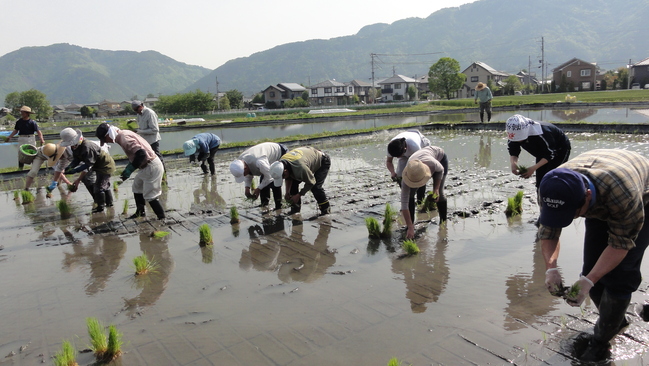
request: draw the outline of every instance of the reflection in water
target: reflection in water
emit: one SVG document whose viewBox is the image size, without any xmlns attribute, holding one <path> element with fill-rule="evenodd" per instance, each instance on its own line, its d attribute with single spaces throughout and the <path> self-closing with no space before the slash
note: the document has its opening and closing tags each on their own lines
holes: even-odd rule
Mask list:
<svg viewBox="0 0 649 366">
<path fill-rule="evenodd" d="M 92 296 L 103 290 L 107 282 L 117 269 L 126 251 L 126 243 L 116 235 L 93 235 L 90 240 L 89 244 L 85 246 L 78 242 L 71 246 L 72 253 L 64 252 L 63 268 L 69 270 L 79 265 L 81 266 L 86 265 L 90 268 L 90 277 L 85 288 L 86 295 Z M 67 228 L 62 226 L 61 229 L 68 238 L 73 242 L 73 236 Z"/>
<path fill-rule="evenodd" d="M 169 252 L 167 245 L 168 236 L 161 238 L 156 238 L 152 237 L 147 233 L 140 233 L 140 249 L 151 259 L 157 263 L 157 267 L 154 271 L 147 274 L 134 277 L 135 283 L 135 288 L 142 290 L 136 297 L 129 299 L 124 299 L 125 303 L 124 310 L 129 317 L 132 317 L 142 310 L 141 308 L 154 305 L 165 290 L 170 274 L 173 270 L 174 262 Z"/>
<path fill-rule="evenodd" d="M 193 191 L 194 201 L 191 206 L 191 211 L 213 209 L 219 206 L 225 205 L 225 201 L 217 191 L 216 176 L 211 176 L 205 175 L 202 179 L 201 186 Z"/>
<path fill-rule="evenodd" d="M 440 296 L 446 287 L 449 278 L 450 270 L 445 256 L 448 245 L 447 229 L 444 225 L 439 227 L 437 242 L 434 248 L 434 252 L 431 257 L 426 249 L 427 245 L 420 245 L 421 252 L 415 256 L 393 259 L 392 264 L 392 271 L 396 274 L 402 274 L 406 285 L 406 298 L 410 301 L 412 313 L 422 313 L 426 311 L 426 304 L 432 302 L 437 302 Z"/>
<path fill-rule="evenodd" d="M 477 165 L 485 168 L 489 168 L 491 161 L 491 147 L 492 145 L 491 136 L 487 136 L 487 142 L 485 145 L 483 136 L 481 134 L 479 144 L 479 149 L 477 154 L 474 160 Z"/>
<path fill-rule="evenodd" d="M 587 118 L 597 114 L 597 109 L 591 108 L 589 109 L 576 109 L 554 110 L 551 111 L 552 116 L 560 121 L 579 121 L 586 120 Z"/>
<path fill-rule="evenodd" d="M 262 227 L 258 225 L 252 226 L 248 229 L 251 240 L 249 248 L 243 250 L 239 264 L 240 268 L 246 270 L 253 268 L 259 271 L 277 271 L 279 279 L 284 282 L 298 281 L 303 282 L 312 282 L 317 280 L 325 274 L 328 268 L 335 264 L 335 258 L 334 253 L 328 249 L 327 243 L 331 227 L 328 222 L 320 222 L 317 235 L 312 244 L 308 243 L 303 236 L 304 225 L 301 221 L 293 220 L 290 236 L 286 236 L 284 218 L 279 216 L 263 220 Z"/>
<path fill-rule="evenodd" d="M 527 323 L 537 322 L 539 317 L 546 315 L 556 307 L 557 298 L 550 295 L 545 288 L 545 264 L 541 248 L 541 244 L 539 240 L 534 244 L 533 253 L 533 265 L 531 277 L 527 274 L 516 274 L 509 277 L 506 281 L 506 295 L 509 301 L 505 310 L 506 314 L 504 328 L 510 330 L 524 329 L 526 325 L 516 320 L 519 319 Z"/>
</svg>

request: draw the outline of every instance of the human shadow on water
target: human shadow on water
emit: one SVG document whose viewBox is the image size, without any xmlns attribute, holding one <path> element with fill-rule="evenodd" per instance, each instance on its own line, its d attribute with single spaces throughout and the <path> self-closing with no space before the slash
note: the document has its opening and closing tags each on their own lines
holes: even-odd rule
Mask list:
<svg viewBox="0 0 649 366">
<path fill-rule="evenodd" d="M 125 306 L 121 311 L 125 311 L 127 316 L 132 317 L 143 312 L 144 308 L 155 304 L 165 290 L 170 275 L 174 267 L 174 262 L 172 257 L 169 252 L 167 243 L 169 236 L 158 238 L 153 237 L 148 233 L 139 233 L 140 248 L 148 258 L 156 263 L 155 269 L 147 274 L 139 275 L 133 278 L 135 288 L 141 290 L 137 296 L 129 299 L 124 299 Z"/>
<path fill-rule="evenodd" d="M 484 143 L 484 137 L 480 135 L 479 145 L 479 149 L 477 154 L 474 160 L 477 166 L 485 168 L 489 168 L 492 158 L 491 148 L 492 146 L 491 136 L 487 136 L 487 144 Z"/>
<path fill-rule="evenodd" d="M 107 282 L 117 269 L 126 251 L 126 242 L 116 235 L 92 235 L 87 245 L 84 245 L 79 242 L 70 246 L 72 252 L 64 252 L 63 268 L 67 270 L 71 270 L 78 266 L 87 266 L 90 270 L 90 277 L 85 287 L 85 291 L 87 295 L 92 296 L 103 290 L 106 286 Z M 73 236 L 66 228 L 61 228 L 67 235 Z"/>
<path fill-rule="evenodd" d="M 222 196 L 217 191 L 217 182 L 215 176 L 209 176 L 205 175 L 202 179 L 200 187 L 199 187 L 193 191 L 194 201 L 191 205 L 191 211 L 212 210 L 225 205 L 226 203 Z"/>
<path fill-rule="evenodd" d="M 509 276 L 506 281 L 506 294 L 508 301 L 505 311 L 508 316 L 504 317 L 504 327 L 508 330 L 515 330 L 528 327 L 523 323 L 534 323 L 558 307 L 561 299 L 550 295 L 545 288 L 545 264 L 540 241 L 535 241 L 533 248 L 533 257 L 532 270 L 531 274 L 527 273 L 519 273 Z"/>
<path fill-rule="evenodd" d="M 427 307 L 427 303 L 437 302 L 439 298 L 446 288 L 449 278 L 450 272 L 446 257 L 446 251 L 448 247 L 448 232 L 446 226 L 442 225 L 439 229 L 436 241 L 434 246 L 422 239 L 417 243 L 420 248 L 420 252 L 416 255 L 410 256 L 403 256 L 393 257 L 392 264 L 392 269 L 395 274 L 402 274 L 406 287 L 406 298 L 410 301 L 412 313 L 422 313 L 426 311 Z"/>
<path fill-rule="evenodd" d="M 330 223 L 325 220 L 317 222 L 318 231 L 312 245 L 305 239 L 303 222 L 299 220 L 291 220 L 290 235 L 286 235 L 285 228 L 286 222 L 283 217 L 279 216 L 264 221 L 263 228 L 256 225 L 248 229 L 251 239 L 251 244 L 248 249 L 243 249 L 240 261 L 240 268 L 246 270 L 253 268 L 259 271 L 277 271 L 279 279 L 283 282 L 312 282 L 321 278 L 336 261 L 334 251 L 329 250 L 327 243 L 331 227 Z"/>
</svg>

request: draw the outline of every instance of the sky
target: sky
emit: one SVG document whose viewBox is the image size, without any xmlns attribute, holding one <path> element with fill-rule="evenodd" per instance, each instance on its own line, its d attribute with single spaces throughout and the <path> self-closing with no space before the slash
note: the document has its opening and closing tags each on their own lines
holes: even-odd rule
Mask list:
<svg viewBox="0 0 649 366">
<path fill-rule="evenodd" d="M 437 10 L 469 3 L 474 0 L 405 0 L 396 2 L 392 0 L 355 1 L 343 0 L 283 2 L 263 0 L 220 0 L 212 1 L 185 0 L 181 1 L 161 0 L 7 0 L 0 8 L 5 15 L 0 25 L 0 56 L 29 46 L 46 46 L 57 43 L 67 43 L 87 48 L 108 50 L 145 51 L 152 49 L 183 63 L 214 69 L 233 59 L 270 49 L 278 45 L 315 39 L 327 39 L 356 34 L 363 26 L 378 23 L 392 23 L 398 20 L 413 17 L 425 18 Z"/>
</svg>

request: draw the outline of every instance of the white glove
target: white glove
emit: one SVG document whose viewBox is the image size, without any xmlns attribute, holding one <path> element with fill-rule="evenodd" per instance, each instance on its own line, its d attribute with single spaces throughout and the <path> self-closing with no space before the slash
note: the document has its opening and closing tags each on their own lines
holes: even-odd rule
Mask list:
<svg viewBox="0 0 649 366">
<path fill-rule="evenodd" d="M 582 275 L 579 280 L 572 285 L 570 289 L 566 292 L 565 296 L 566 302 L 570 305 L 575 307 L 579 307 L 583 302 L 588 295 L 590 290 L 594 286 L 593 282 L 586 277 Z"/>
<path fill-rule="evenodd" d="M 558 268 L 551 268 L 546 271 L 545 276 L 546 274 L 545 281 L 545 285 L 550 294 L 554 296 L 560 297 L 564 294 L 564 290 L 561 273 Z"/>
</svg>

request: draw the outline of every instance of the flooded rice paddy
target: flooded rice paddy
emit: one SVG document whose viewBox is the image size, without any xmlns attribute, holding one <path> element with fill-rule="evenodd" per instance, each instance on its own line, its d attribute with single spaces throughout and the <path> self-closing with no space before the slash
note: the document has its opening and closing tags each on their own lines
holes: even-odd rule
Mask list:
<svg viewBox="0 0 649 366">
<path fill-rule="evenodd" d="M 91 198 L 83 188 L 71 195 L 63 187 L 50 199 L 39 189 L 34 203 L 24 205 L 13 200 L 13 187 L 23 184 L 20 180 L 5 182 L 2 193 L 0 264 L 0 365 L 46 365 L 65 339 L 72 341 L 78 351 L 89 347 L 85 317 L 95 317 L 106 324 L 114 324 L 124 335 L 123 355 L 112 364 L 123 365 L 385 365 L 393 357 L 411 365 L 572 365 L 567 340 L 578 331 L 591 329 L 597 316 L 589 301 L 580 311 L 549 295 L 544 286 L 544 266 L 533 223 L 538 214 L 533 181 L 512 176 L 503 133 L 426 133 L 433 143 L 446 149 L 450 167 L 446 190 L 452 217 L 445 226 L 439 226 L 436 211 L 418 214 L 416 241 L 421 251 L 417 256 L 403 256 L 401 224 L 396 224 L 391 239 L 369 240 L 363 218 L 370 216 L 380 219 L 386 203 L 399 208 L 399 191 L 385 169 L 385 144 L 398 130 L 362 137 L 336 139 L 314 144 L 331 155 L 332 165 L 325 187 L 332 203 L 332 214 L 318 218 L 312 194 L 307 194 L 301 215 L 286 216 L 287 212 L 265 211 L 243 198 L 243 184 L 236 184 L 227 167 L 236 154 L 217 154 L 217 177 L 202 176 L 198 166 L 189 166 L 185 159 L 167 159 L 169 186 L 161 198 L 171 220 L 166 225 L 150 217 L 131 221 L 122 214 L 125 199 L 129 199 L 128 215 L 135 211 L 129 180 L 119 187 L 113 210 L 90 216 Z M 647 324 L 629 312 L 632 323 L 624 335 L 616 337 L 614 365 L 643 365 L 649 339 Z M 573 156 L 594 148 L 627 148 L 649 155 L 646 136 L 572 134 Z M 576 280 L 581 269 L 582 218 L 564 230 L 560 265 L 567 283 Z M 159 263 L 156 273 L 135 277 L 131 260 L 144 252 Z M 519 190 L 525 191 L 523 215 L 509 220 L 504 215 L 505 202 Z M 200 248 L 198 226 L 208 223 L 215 241 L 213 248 Z M 54 203 L 63 198 L 72 204 L 73 217 L 62 219 Z M 643 283 L 631 303 L 648 301 L 647 283 Z M 238 207 L 241 223 L 230 225 L 229 207 Z M 78 354 L 79 365 L 93 365 L 92 353 Z M 149 236 L 157 228 L 171 233 L 160 240 Z M 532 164 L 532 156 L 522 154 L 521 163 Z"/>
</svg>

